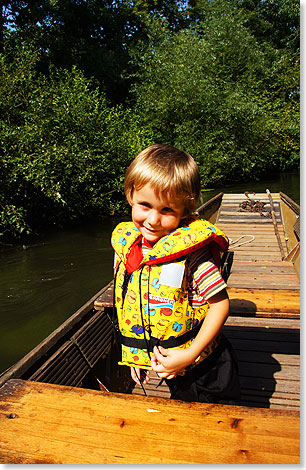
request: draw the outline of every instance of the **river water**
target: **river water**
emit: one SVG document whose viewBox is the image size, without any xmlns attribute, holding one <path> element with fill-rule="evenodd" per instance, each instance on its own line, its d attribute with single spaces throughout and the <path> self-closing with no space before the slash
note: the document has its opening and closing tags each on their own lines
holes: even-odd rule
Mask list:
<svg viewBox="0 0 306 470">
<path fill-rule="evenodd" d="M 0 276 L 0 372 L 5 370 L 21 358 L 62 323 L 112 279 L 113 253 L 110 244 L 110 234 L 119 220 L 113 217 L 102 221 L 40 235 L 30 246 L 24 248 L 18 247 L 1 247 L 0 256 L 1 267 Z M 268 188 L 272 192 L 284 192 L 299 204 L 300 200 L 299 174 L 282 174 L 263 182 L 253 183 L 244 183 L 223 187 L 222 192 L 232 193 L 248 191 L 263 192 Z M 204 202 L 219 192 L 220 189 L 203 192 Z"/>
</svg>

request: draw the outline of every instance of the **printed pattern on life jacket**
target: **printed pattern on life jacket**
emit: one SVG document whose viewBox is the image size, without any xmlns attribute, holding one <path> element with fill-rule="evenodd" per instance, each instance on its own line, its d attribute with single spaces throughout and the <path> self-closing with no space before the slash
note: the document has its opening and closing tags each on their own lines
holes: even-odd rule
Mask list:
<svg viewBox="0 0 306 470">
<path fill-rule="evenodd" d="M 192 309 L 188 302 L 186 261 L 189 253 L 212 241 L 216 242 L 222 251 L 227 249 L 227 239 L 221 231 L 207 221 L 195 220 L 187 226 L 181 227 L 157 242 L 149 253 L 145 256 L 137 269 L 131 273 L 126 286 L 124 285 L 126 273 L 125 265 L 132 246 L 141 235 L 132 222 L 125 222 L 118 225 L 112 234 L 112 244 L 116 252 L 116 262 L 117 274 L 115 284 L 115 294 L 118 320 L 120 332 L 124 337 L 145 339 L 148 348 L 141 348 L 122 345 L 122 359 L 121 364 L 143 368 L 151 368 L 149 350 L 151 337 L 165 340 L 182 335 L 196 326 L 205 318 L 208 310 L 208 304 Z M 197 363 L 211 353 L 219 342 L 217 337 L 202 353 L 194 363 Z M 188 348 L 193 340 L 192 339 L 177 347 L 182 348 Z"/>
</svg>

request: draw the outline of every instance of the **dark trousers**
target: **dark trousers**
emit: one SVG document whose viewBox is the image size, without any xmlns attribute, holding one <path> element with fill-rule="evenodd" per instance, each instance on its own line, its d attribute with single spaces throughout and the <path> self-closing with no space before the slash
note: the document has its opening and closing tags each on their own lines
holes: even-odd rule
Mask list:
<svg viewBox="0 0 306 470">
<path fill-rule="evenodd" d="M 189 402 L 216 403 L 224 404 L 239 405 L 240 395 L 240 388 L 237 363 L 233 349 L 229 341 L 222 335 L 221 341 L 217 348 L 205 359 L 198 365 L 189 370 L 182 376 L 178 376 L 170 380 L 165 379 L 171 393 L 171 399 L 181 400 Z"/>
</svg>

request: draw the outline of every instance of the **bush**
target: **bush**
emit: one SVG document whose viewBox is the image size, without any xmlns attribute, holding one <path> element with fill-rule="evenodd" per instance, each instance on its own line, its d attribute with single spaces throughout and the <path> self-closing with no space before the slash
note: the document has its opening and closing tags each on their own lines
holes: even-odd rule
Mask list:
<svg viewBox="0 0 306 470">
<path fill-rule="evenodd" d="M 138 82 L 134 84 L 134 93 L 138 108 L 147 127 L 152 129 L 155 139 L 173 144 L 191 153 L 199 165 L 203 186 L 213 186 L 244 179 L 257 179 L 275 168 L 291 168 L 297 165 L 298 134 L 298 83 L 297 58 L 292 55 L 288 59 L 287 52 L 274 49 L 265 43 L 260 44 L 246 26 L 247 21 L 243 12 L 234 7 L 234 2 L 220 1 L 204 2 L 203 19 L 195 27 L 172 34 L 163 23 L 152 23 L 150 40 L 136 55 L 139 68 Z"/>
<path fill-rule="evenodd" d="M 150 134 L 144 131 L 140 124 L 139 119 L 131 110 L 119 107 L 113 108 L 109 106 L 105 98 L 92 81 L 86 79 L 80 71 L 73 67 L 72 72 L 51 69 L 49 77 L 37 76 L 34 68 L 39 54 L 31 48 L 20 48 L 10 62 L 5 54 L 0 55 L 1 71 L 0 96 L 1 120 L 0 138 L 1 142 L 1 215 L 2 233 L 23 235 L 36 227 L 52 223 L 58 225 L 68 221 L 113 213 L 122 206 L 124 199 L 122 184 L 126 168 L 134 156 L 151 141 Z"/>
</svg>

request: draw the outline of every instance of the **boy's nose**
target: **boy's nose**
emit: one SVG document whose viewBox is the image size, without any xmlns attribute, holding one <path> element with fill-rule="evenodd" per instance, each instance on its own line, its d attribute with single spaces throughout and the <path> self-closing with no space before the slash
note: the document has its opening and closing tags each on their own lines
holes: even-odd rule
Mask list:
<svg viewBox="0 0 306 470">
<path fill-rule="evenodd" d="M 157 211 L 150 211 L 150 213 L 148 217 L 148 221 L 150 225 L 154 226 L 159 224 L 159 213 L 158 215 Z"/>
</svg>

